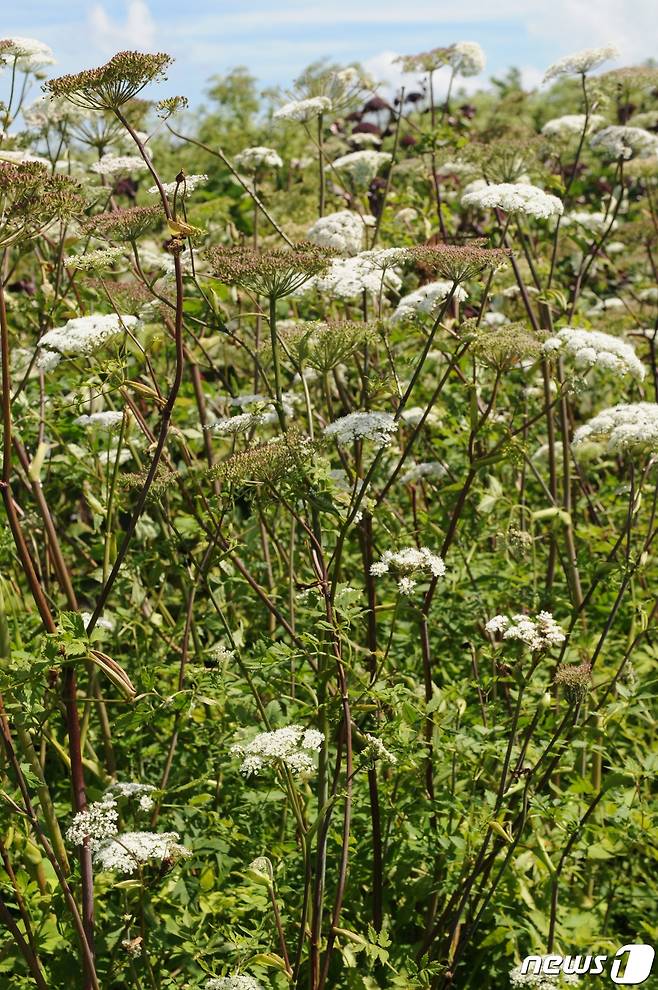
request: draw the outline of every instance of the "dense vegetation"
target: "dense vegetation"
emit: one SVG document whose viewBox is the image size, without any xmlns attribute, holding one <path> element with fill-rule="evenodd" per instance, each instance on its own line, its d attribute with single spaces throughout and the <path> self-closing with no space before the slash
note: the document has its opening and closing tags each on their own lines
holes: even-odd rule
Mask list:
<svg viewBox="0 0 658 990">
<path fill-rule="evenodd" d="M 245 69 L 213 81 L 205 110 L 192 114 L 181 96 L 148 102 L 169 65 L 168 56 L 121 52 L 103 67 L 43 82 L 51 53 L 31 38 L 0 40 L 5 103 L 0 107 L 0 291 L 3 524 L 0 541 L 0 983 L 14 990 L 203 990 L 559 987 L 571 977 L 523 975 L 517 968 L 526 954 L 608 954 L 629 942 L 656 942 L 656 535 L 658 428 L 657 303 L 658 69 L 609 69 L 610 49 L 579 53 L 550 68 L 544 88 L 525 93 L 515 72 L 466 98 L 459 81 L 484 67 L 479 46 L 464 42 L 404 59 L 412 84 L 393 98 L 353 67 L 314 64 L 287 94 L 259 92 Z"/>
</svg>

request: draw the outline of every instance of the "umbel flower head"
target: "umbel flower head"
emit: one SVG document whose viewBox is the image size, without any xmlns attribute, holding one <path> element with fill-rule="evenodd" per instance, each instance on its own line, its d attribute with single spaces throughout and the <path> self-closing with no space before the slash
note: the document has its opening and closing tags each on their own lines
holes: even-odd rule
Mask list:
<svg viewBox="0 0 658 990">
<path fill-rule="evenodd" d="M 63 356 L 90 355 L 111 340 L 124 333 L 129 329 L 134 330 L 140 325 L 137 317 L 130 315 L 104 314 L 93 314 L 88 316 L 73 318 L 61 327 L 52 329 L 42 336 L 38 342 L 39 352 L 37 359 L 37 366 L 49 370 L 56 366 Z"/>
<path fill-rule="evenodd" d="M 534 361 L 541 355 L 542 341 L 535 333 L 524 324 L 518 323 L 506 323 L 500 326 L 480 328 L 476 332 L 470 349 L 483 364 L 500 371 L 505 371 L 522 361 Z"/>
<path fill-rule="evenodd" d="M 189 850 L 178 842 L 179 834 L 175 832 L 158 833 L 147 831 L 128 831 L 106 839 L 93 850 L 94 863 L 102 870 L 113 871 L 127 875 L 131 875 L 139 868 L 151 863 L 158 866 L 171 866 L 190 855 Z"/>
<path fill-rule="evenodd" d="M 399 576 L 398 587 L 401 594 L 408 595 L 412 593 L 416 583 L 409 575 L 414 574 L 424 574 L 436 578 L 445 576 L 446 570 L 444 562 L 442 558 L 425 547 L 408 547 L 397 551 L 386 550 L 380 560 L 371 565 L 370 572 L 373 576 L 381 576 L 392 570 Z"/>
<path fill-rule="evenodd" d="M 632 345 L 614 336 L 598 331 L 563 326 L 554 336 L 547 339 L 543 345 L 543 351 L 549 356 L 562 354 L 572 359 L 576 367 L 586 371 L 594 368 L 611 371 L 620 376 L 628 375 L 640 381 L 645 378 L 645 368 L 638 358 Z"/>
<path fill-rule="evenodd" d="M 353 66 L 337 69 L 332 68 L 318 72 L 316 66 L 311 66 L 294 80 L 293 94 L 299 104 L 321 101 L 325 104 L 321 112 L 330 111 L 334 113 L 345 111 L 356 103 L 365 88 L 371 88 L 369 81 Z"/>
<path fill-rule="evenodd" d="M 544 77 L 544 82 L 567 75 L 583 75 L 597 68 L 605 62 L 619 56 L 619 52 L 615 46 L 605 46 L 599 48 L 585 49 L 573 54 L 565 56 L 550 66 L 546 71 Z"/>
<path fill-rule="evenodd" d="M 277 151 L 271 148 L 263 146 L 248 147 L 244 149 L 235 156 L 234 161 L 235 166 L 242 171 L 248 174 L 255 174 L 267 168 L 279 168 L 283 166 L 283 161 Z"/>
<path fill-rule="evenodd" d="M 139 206 L 96 214 L 88 218 L 80 224 L 82 229 L 86 232 L 109 241 L 135 241 L 145 232 L 154 227 L 165 219 L 161 204 L 152 206 Z"/>
<path fill-rule="evenodd" d="M 56 62 L 51 47 L 37 39 L 25 37 L 13 37 L 0 39 L 0 65 L 14 63 L 17 69 L 24 72 L 35 71 Z"/>
<path fill-rule="evenodd" d="M 454 282 L 448 278 L 427 283 L 410 293 L 401 297 L 391 319 L 394 322 L 415 320 L 421 317 L 434 314 L 453 288 Z M 453 298 L 458 301 L 462 301 L 467 298 L 467 292 L 459 286 L 453 291 Z"/>
<path fill-rule="evenodd" d="M 394 417 L 390 413 L 373 411 L 356 411 L 339 418 L 326 426 L 324 430 L 325 436 L 336 441 L 339 446 L 343 446 L 359 440 L 368 440 L 375 443 L 379 447 L 387 446 L 391 441 L 397 427 Z"/>
<path fill-rule="evenodd" d="M 148 171 L 148 166 L 143 158 L 137 155 L 121 155 L 105 154 L 101 159 L 90 166 L 91 171 L 99 175 L 115 177 L 115 176 L 128 175 L 133 172 L 144 171 Z"/>
<path fill-rule="evenodd" d="M 592 441 L 606 442 L 608 450 L 615 453 L 630 452 L 646 452 L 655 453 L 658 449 L 658 404 L 651 402 L 640 402 L 629 404 L 619 404 L 604 410 L 576 430 L 573 439 L 573 445 L 575 449 Z"/>
<path fill-rule="evenodd" d="M 305 729 L 297 724 L 259 734 L 248 744 L 236 743 L 231 748 L 231 753 L 242 757 L 241 773 L 247 776 L 258 773 L 268 766 L 279 767 L 283 766 L 295 774 L 307 775 L 315 770 L 315 763 L 313 754 L 319 751 L 324 740 L 323 732 L 313 729 Z"/>
<path fill-rule="evenodd" d="M 224 461 L 215 465 L 209 472 L 210 476 L 227 485 L 243 486 L 273 484 L 284 478 L 300 474 L 306 462 L 316 449 L 309 439 L 297 431 L 290 428 L 286 433 L 267 442 L 233 454 Z"/>
<path fill-rule="evenodd" d="M 359 347 L 373 338 L 375 334 L 375 328 L 370 324 L 358 321 L 311 321 L 300 323 L 288 330 L 280 330 L 280 334 L 296 366 L 309 367 L 322 374 L 326 374 L 339 365 L 346 362 Z"/>
<path fill-rule="evenodd" d="M 62 76 L 49 81 L 43 86 L 46 91 L 57 97 L 63 97 L 78 106 L 90 109 L 116 111 L 140 92 L 150 83 L 166 78 L 165 72 L 174 60 L 166 53 L 147 54 L 135 51 L 124 51 L 116 54 L 106 63 L 100 67 Z"/>
<path fill-rule="evenodd" d="M 554 680 L 555 684 L 563 687 L 568 701 L 574 703 L 581 702 L 587 696 L 591 683 L 591 665 L 588 661 L 578 665 L 570 664 L 560 664 L 557 669 Z"/>
<path fill-rule="evenodd" d="M 245 247 L 211 247 L 206 252 L 212 276 L 227 284 L 235 284 L 256 293 L 273 298 L 280 298 L 293 292 L 314 276 L 328 270 L 333 254 L 329 250 L 308 242 L 300 242 L 291 249 L 270 249 L 261 252 Z"/>
<path fill-rule="evenodd" d="M 588 117 L 584 114 L 568 114 L 548 120 L 541 129 L 541 133 L 548 137 L 557 137 L 563 139 L 578 137 L 582 134 L 587 123 L 587 133 L 601 126 L 604 122 L 603 115 L 592 113 Z"/>
<path fill-rule="evenodd" d="M 477 42 L 464 41 L 451 45 L 449 49 L 448 62 L 455 74 L 464 77 L 469 77 L 477 75 L 483 71 L 486 65 L 486 58 L 483 50 Z"/>
<path fill-rule="evenodd" d="M 101 271 L 106 270 L 122 259 L 123 255 L 123 249 L 119 247 L 108 247 L 91 251 L 86 251 L 82 254 L 78 255 L 71 255 L 64 259 L 64 264 L 66 267 L 83 271 Z"/>
<path fill-rule="evenodd" d="M 563 211 L 562 201 L 557 197 L 544 191 L 529 183 L 499 183 L 485 186 L 466 193 L 462 196 L 462 205 L 481 209 L 490 208 L 499 209 L 507 213 L 519 212 L 540 219 L 544 219 L 561 215 Z"/>
<path fill-rule="evenodd" d="M 452 50 L 452 46 L 439 46 L 427 51 L 414 54 L 397 57 L 394 61 L 400 64 L 403 73 L 419 72 L 432 73 L 444 66 L 449 64 L 450 57 Z"/>
<path fill-rule="evenodd" d="M 536 164 L 540 150 L 540 140 L 534 132 L 523 131 L 521 134 L 509 133 L 505 137 L 471 142 L 460 151 L 458 161 L 449 163 L 444 169 L 451 171 L 457 167 L 464 174 L 480 175 L 488 183 L 520 183 Z M 477 185 L 465 187 L 463 191 L 468 192 L 472 188 L 482 188 L 482 182 Z"/>
<path fill-rule="evenodd" d="M 254 978 L 245 974 L 234 974 L 234 975 L 215 978 L 217 977 L 210 978 L 205 984 L 204 990 L 263 990 L 262 985 Z"/>
<path fill-rule="evenodd" d="M 42 164 L 32 162 L 22 163 L 10 163 L 0 162 L 0 247 L 5 247 L 20 240 L 33 237 L 54 220 L 66 220 L 81 213 L 85 205 L 76 183 L 64 176 L 51 175 Z"/>
<path fill-rule="evenodd" d="M 304 123 L 311 119 L 316 118 L 331 109 L 331 101 L 328 97 L 322 96 L 317 96 L 304 99 L 290 101 L 274 112 L 274 119 L 300 122 Z"/>
<path fill-rule="evenodd" d="M 390 163 L 393 156 L 387 152 L 382 152 L 370 149 L 365 149 L 348 153 L 336 159 L 327 167 L 327 171 L 344 174 L 355 189 L 364 190 L 368 187 L 383 166 Z"/>
<path fill-rule="evenodd" d="M 410 251 L 412 258 L 426 271 L 457 284 L 477 278 L 486 270 L 497 270 L 508 262 L 509 254 L 508 250 L 497 248 L 485 248 L 478 244 L 464 245 L 435 244 L 437 245 L 422 245 Z"/>
<path fill-rule="evenodd" d="M 378 761 L 392 766 L 396 765 L 398 761 L 396 755 L 391 752 L 382 742 L 379 738 L 365 732 L 364 736 L 366 745 L 362 753 L 365 760 L 372 764 Z"/>
<path fill-rule="evenodd" d="M 642 128 L 633 126 L 609 125 L 598 132 L 593 136 L 590 143 L 592 148 L 600 151 L 615 159 L 628 159 L 635 155 L 642 157 L 651 156 L 658 154 L 658 136 Z"/>
<path fill-rule="evenodd" d="M 366 230 L 375 223 L 375 218 L 369 215 L 361 215 L 351 210 L 341 210 L 319 218 L 307 231 L 308 240 L 323 247 L 327 247 L 342 254 L 351 255 L 357 255 L 363 248 Z"/>
<path fill-rule="evenodd" d="M 105 792 L 101 800 L 90 804 L 82 811 L 76 814 L 65 834 L 68 841 L 77 846 L 85 844 L 90 848 L 96 865 L 102 870 L 115 871 L 130 875 L 137 869 L 150 863 L 161 866 L 170 865 L 190 855 L 189 851 L 178 843 L 179 836 L 177 832 L 159 833 L 144 831 L 119 832 L 118 821 L 117 796 L 135 796 L 126 792 L 125 788 L 111 789 Z M 144 786 L 136 785 L 143 795 Z M 148 805 L 142 805 L 141 810 L 148 811 Z"/>
<path fill-rule="evenodd" d="M 437 47 L 428 51 L 412 55 L 399 57 L 394 60 L 400 64 L 403 72 L 422 72 L 431 73 L 446 65 L 451 67 L 455 75 L 466 77 L 479 74 L 484 68 L 486 64 L 486 58 L 480 45 L 476 42 L 465 41 L 442 47 Z"/>
<path fill-rule="evenodd" d="M 78 425 L 110 431 L 116 430 L 124 420 L 124 415 L 123 411 L 117 410 L 107 410 L 79 416 L 73 421 Z"/>
<path fill-rule="evenodd" d="M 501 636 L 503 640 L 515 640 L 521 642 L 533 652 L 545 652 L 554 646 L 562 643 L 566 639 L 564 632 L 548 611 L 541 611 L 533 618 L 524 614 L 515 614 L 511 616 L 497 615 L 487 622 L 485 626 L 485 631 L 494 636 Z"/>
<path fill-rule="evenodd" d="M 178 96 L 166 97 L 156 103 L 156 112 L 159 117 L 166 120 L 170 117 L 187 109 L 190 104 L 186 96 L 176 95 Z"/>
<path fill-rule="evenodd" d="M 325 274 L 315 276 L 307 282 L 303 289 L 304 293 L 311 291 L 325 292 L 336 298 L 350 299 L 362 296 L 364 291 L 378 296 L 383 290 L 390 289 L 397 292 L 401 285 L 401 280 L 393 266 L 400 262 L 394 259 L 400 257 L 405 249 L 379 249 L 370 251 L 364 251 L 352 257 L 342 258 L 334 258 Z"/>
</svg>

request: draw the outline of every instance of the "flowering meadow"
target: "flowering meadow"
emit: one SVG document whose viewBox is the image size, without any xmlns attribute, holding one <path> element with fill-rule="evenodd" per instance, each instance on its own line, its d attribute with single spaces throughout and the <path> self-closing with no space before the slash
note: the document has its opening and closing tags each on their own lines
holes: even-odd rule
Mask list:
<svg viewBox="0 0 658 990">
<path fill-rule="evenodd" d="M 286 90 L 261 93 L 245 68 L 210 81 L 206 106 L 195 112 L 167 88 L 168 54 L 121 51 L 103 65 L 59 76 L 49 47 L 33 38 L 0 38 L 0 351 L 2 379 L 0 595 L 0 986 L 16 990 L 455 990 L 609 984 L 609 976 L 577 978 L 595 955 L 612 957 L 622 944 L 657 942 L 656 665 L 658 490 L 658 68 L 621 66 L 613 47 L 578 52 L 547 68 L 543 86 L 526 93 L 515 71 L 475 92 L 463 82 L 486 66 L 480 45 L 464 41 L 401 58 L 406 88 L 391 93 L 354 66 L 314 63 Z M 524 956 L 568 957 L 558 976 L 524 971 Z"/>
</svg>

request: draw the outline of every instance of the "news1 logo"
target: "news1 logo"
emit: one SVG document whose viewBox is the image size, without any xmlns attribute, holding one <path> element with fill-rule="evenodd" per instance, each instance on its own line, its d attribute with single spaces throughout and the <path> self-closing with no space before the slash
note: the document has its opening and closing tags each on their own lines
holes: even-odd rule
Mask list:
<svg viewBox="0 0 658 990">
<path fill-rule="evenodd" d="M 603 975 L 609 958 L 607 955 L 569 955 L 565 956 L 556 955 L 526 956 L 521 965 L 521 974 L 557 976 L 561 973 L 568 975 Z M 612 982 L 618 985 L 636 986 L 645 982 L 651 973 L 655 955 L 655 951 L 652 946 L 644 944 L 626 944 L 619 948 L 611 960 L 609 975 Z"/>
</svg>

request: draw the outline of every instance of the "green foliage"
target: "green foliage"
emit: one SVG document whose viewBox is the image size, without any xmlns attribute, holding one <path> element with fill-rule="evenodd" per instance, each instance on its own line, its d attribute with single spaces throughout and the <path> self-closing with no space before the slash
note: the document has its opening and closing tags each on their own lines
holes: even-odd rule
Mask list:
<svg viewBox="0 0 658 990">
<path fill-rule="evenodd" d="M 2 218 L 12 231 L 1 295 L 4 526 L 0 530 L 0 983 L 16 990 L 200 990 L 227 976 L 232 989 L 499 990 L 527 954 L 608 954 L 627 942 L 655 942 L 656 755 L 656 397 L 655 178 L 648 157 L 609 161 L 589 148 L 588 132 L 541 135 L 547 120 L 586 111 L 614 125 L 631 95 L 636 115 L 656 111 L 651 67 L 608 78 L 562 79 L 543 92 L 525 93 L 516 69 L 468 98 L 455 77 L 448 102 L 410 99 L 399 108 L 376 95 L 358 69 L 317 62 L 295 82 L 290 98 L 326 101 L 305 120 L 276 118 L 282 94 L 262 94 L 245 67 L 210 80 L 207 108 L 191 115 L 181 99 L 125 102 L 119 68 L 127 64 L 131 93 L 162 72 L 166 56 L 127 55 L 100 70 L 56 81 L 51 91 L 96 100 L 98 79 L 110 93 L 93 119 L 53 103 L 20 134 L 17 103 L 3 107 L 9 148 L 84 162 L 84 196 L 66 194 L 66 210 L 42 210 L 49 169 L 12 163 L 2 176 L 20 195 Z M 528 183 L 563 200 L 564 219 L 461 206 L 465 186 L 475 181 Z M 577 428 L 616 403 L 637 403 L 621 441 L 573 442 Z M 367 140 L 391 156 L 362 189 L 330 164 Z M 593 332 L 587 354 L 550 348 L 558 330 L 570 326 Z M 98 250 L 101 236 L 118 249 L 90 276 L 68 259 Z M 247 146 L 281 156 L 242 177 L 232 163 Z M 87 167 L 107 150 L 129 159 L 102 178 Z M 318 218 L 325 216 L 322 243 L 300 247 Z M 164 198 L 151 192 L 152 167 L 165 185 Z M 93 966 L 84 953 L 93 915 Z M 622 346 L 635 346 L 641 371 Z"/>
</svg>

